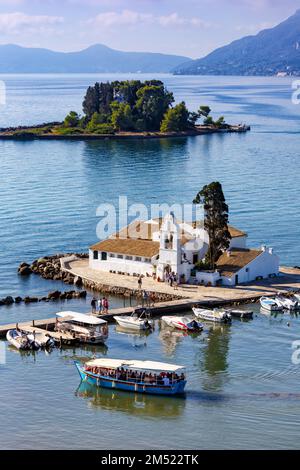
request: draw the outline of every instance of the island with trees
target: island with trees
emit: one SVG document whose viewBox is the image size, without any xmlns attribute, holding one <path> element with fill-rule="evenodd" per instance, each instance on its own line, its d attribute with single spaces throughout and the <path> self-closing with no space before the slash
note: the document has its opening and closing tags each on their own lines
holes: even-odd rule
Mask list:
<svg viewBox="0 0 300 470">
<path fill-rule="evenodd" d="M 149 80 L 143 82 L 139 80 L 128 80 L 108 82 L 96 83 L 88 88 L 83 101 L 83 115 L 79 115 L 76 111 L 71 111 L 65 118 L 63 122 L 57 122 L 28 127 L 24 126 L 13 128 L 0 129 L 0 138 L 22 139 L 39 138 L 74 138 L 81 139 L 90 138 L 95 139 L 99 138 L 166 137 L 196 135 L 215 132 L 245 132 L 251 128 L 241 125 L 236 126 L 228 125 L 222 115 L 215 121 L 212 116 L 210 106 L 200 106 L 197 112 L 189 111 L 184 101 L 176 104 L 173 93 L 168 91 L 161 80 Z"/>
</svg>

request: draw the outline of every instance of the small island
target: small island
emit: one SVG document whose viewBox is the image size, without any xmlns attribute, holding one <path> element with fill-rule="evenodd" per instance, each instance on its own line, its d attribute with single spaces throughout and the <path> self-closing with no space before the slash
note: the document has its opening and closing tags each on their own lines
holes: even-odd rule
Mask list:
<svg viewBox="0 0 300 470">
<path fill-rule="evenodd" d="M 246 132 L 251 128 L 244 125 L 228 125 L 222 115 L 215 121 L 211 115 L 211 109 L 207 106 L 200 106 L 197 112 L 190 112 L 187 108 L 185 102 L 174 104 L 175 100 L 173 93 L 168 91 L 162 81 L 158 80 L 141 81 L 137 80 L 120 81 L 96 83 L 88 88 L 83 103 L 83 116 L 72 110 L 65 118 L 63 122 L 56 122 L 31 126 L 24 126 L 0 129 L 0 139 L 106 139 L 180 137 L 219 132 Z"/>
</svg>

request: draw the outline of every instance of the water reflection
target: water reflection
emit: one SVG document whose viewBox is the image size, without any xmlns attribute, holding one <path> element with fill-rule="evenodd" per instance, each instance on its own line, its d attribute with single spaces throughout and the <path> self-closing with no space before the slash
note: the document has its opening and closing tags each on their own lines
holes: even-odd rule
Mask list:
<svg viewBox="0 0 300 470">
<path fill-rule="evenodd" d="M 203 390 L 210 391 L 221 391 L 223 388 L 227 379 L 227 374 L 229 365 L 228 362 L 229 347 L 230 341 L 230 333 L 231 327 L 228 325 L 212 325 L 208 332 L 207 341 L 203 350 L 201 358 L 199 361 L 202 372 L 205 373 L 203 377 L 202 386 Z"/>
<path fill-rule="evenodd" d="M 184 339 L 189 337 L 195 339 L 201 336 L 201 332 L 190 332 L 175 330 L 164 325 L 160 324 L 159 338 L 163 345 L 163 349 L 166 356 L 170 357 L 174 356 L 177 346 L 182 343 Z"/>
<path fill-rule="evenodd" d="M 87 399 L 89 408 L 101 410 L 108 410 L 127 413 L 128 414 L 144 417 L 172 419 L 179 416 L 183 413 L 185 406 L 185 401 L 184 397 L 177 398 L 175 397 L 162 397 L 130 393 L 119 391 L 115 391 L 96 387 L 86 382 L 82 382 L 75 393 L 75 397 Z"/>
</svg>

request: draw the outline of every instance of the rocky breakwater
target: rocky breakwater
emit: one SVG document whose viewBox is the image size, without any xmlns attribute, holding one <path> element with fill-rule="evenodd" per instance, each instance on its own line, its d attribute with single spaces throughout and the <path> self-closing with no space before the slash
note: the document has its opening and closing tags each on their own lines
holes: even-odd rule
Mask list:
<svg viewBox="0 0 300 470">
<path fill-rule="evenodd" d="M 67 284 L 74 285 L 79 288 L 84 288 L 97 293 L 102 293 L 108 296 L 120 296 L 128 298 L 142 298 L 142 291 L 138 289 L 132 289 L 124 287 L 108 285 L 80 278 L 75 276 L 62 268 L 61 259 L 75 258 L 82 259 L 87 259 L 89 255 L 80 253 L 70 253 L 66 254 L 58 254 L 37 259 L 31 264 L 25 263 L 21 263 L 18 269 L 19 276 L 28 276 L 32 274 L 40 275 L 43 279 L 62 281 Z M 182 299 L 182 296 L 157 292 L 149 292 L 152 303 L 165 302 Z"/>
<path fill-rule="evenodd" d="M 56 291 L 50 292 L 47 296 L 41 297 L 33 297 L 27 296 L 23 298 L 19 296 L 14 298 L 10 296 L 0 299 L 0 306 L 8 306 L 14 304 L 19 304 L 24 303 L 26 304 L 42 302 L 47 302 L 62 301 L 74 299 L 84 299 L 88 296 L 86 291 L 79 291 L 72 290 L 68 291 L 60 292 L 62 291 Z"/>
<path fill-rule="evenodd" d="M 65 283 L 71 285 L 75 285 L 78 287 L 82 287 L 83 284 L 81 279 L 76 277 L 70 273 L 63 270 L 62 271 L 60 259 L 66 257 L 75 256 L 80 259 L 88 257 L 88 254 L 58 254 L 51 256 L 46 256 L 38 259 L 32 262 L 32 264 L 25 263 L 21 263 L 18 269 L 19 275 L 24 276 L 28 276 L 32 274 L 36 274 L 41 276 L 43 278 L 49 280 L 63 281 Z"/>
</svg>

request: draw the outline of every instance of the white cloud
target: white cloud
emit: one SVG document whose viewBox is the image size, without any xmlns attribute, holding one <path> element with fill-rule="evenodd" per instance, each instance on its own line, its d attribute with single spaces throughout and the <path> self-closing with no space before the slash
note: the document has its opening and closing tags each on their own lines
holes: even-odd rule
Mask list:
<svg viewBox="0 0 300 470">
<path fill-rule="evenodd" d="M 24 13 L 18 12 L 13 13 L 0 14 L 0 32 L 4 34 L 17 34 L 26 31 L 33 33 L 34 32 L 43 32 L 44 30 L 48 30 L 52 27 L 56 25 L 64 23 L 64 18 L 57 16 L 47 16 L 43 15 L 39 16 L 34 16 L 28 15 Z"/>
<path fill-rule="evenodd" d="M 240 25 L 235 28 L 236 30 L 237 31 L 244 34 L 255 34 L 263 30 L 271 28 L 275 26 L 275 23 L 268 22 L 265 22 L 258 24 Z"/>
<path fill-rule="evenodd" d="M 189 18 L 181 16 L 177 12 L 164 16 L 156 16 L 152 14 L 145 14 L 130 10 L 124 10 L 120 12 L 111 11 L 109 12 L 101 13 L 94 18 L 88 20 L 88 24 L 92 24 L 97 26 L 106 27 L 125 25 L 154 24 L 158 24 L 162 26 L 180 26 L 189 25 L 195 27 L 209 27 L 209 24 L 196 17 Z"/>
</svg>

